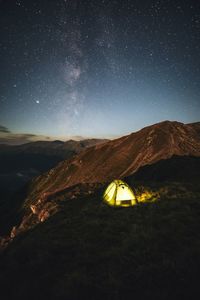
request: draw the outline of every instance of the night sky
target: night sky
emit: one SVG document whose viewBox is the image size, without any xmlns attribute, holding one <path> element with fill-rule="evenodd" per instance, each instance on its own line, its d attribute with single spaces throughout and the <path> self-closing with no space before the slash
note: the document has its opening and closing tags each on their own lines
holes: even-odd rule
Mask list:
<svg viewBox="0 0 200 300">
<path fill-rule="evenodd" d="M 156 1 L 130 0 L 115 1 L 109 0 L 47 0 L 0 0 L 0 69 L 1 73 L 0 84 L 0 131 L 5 135 L 25 134 L 29 135 L 33 134 L 61 138 L 66 138 L 70 136 L 97 137 L 111 138 L 127 134 L 148 125 L 164 120 L 175 120 L 186 123 L 200 121 L 200 1 L 194 0 L 160 0 Z"/>
</svg>

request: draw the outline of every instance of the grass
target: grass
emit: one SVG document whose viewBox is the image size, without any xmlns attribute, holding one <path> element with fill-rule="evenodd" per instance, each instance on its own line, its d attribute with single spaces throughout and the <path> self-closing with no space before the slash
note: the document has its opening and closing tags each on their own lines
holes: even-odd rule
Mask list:
<svg viewBox="0 0 200 300">
<path fill-rule="evenodd" d="M 0 263 L 0 281 L 2 285 L 1 291 L 2 299 L 61 299 L 65 300 L 84 299 L 163 299 L 185 299 L 189 298 L 196 299 L 200 296 L 199 290 L 200 256 L 200 202 L 198 197 L 187 198 L 188 194 L 183 197 L 172 199 L 165 194 L 160 200 L 148 203 L 142 203 L 134 207 L 122 208 L 115 208 L 108 206 L 102 202 L 101 197 L 104 189 L 100 189 L 94 195 L 86 196 L 81 196 L 77 199 L 63 199 L 61 204 L 61 211 L 28 232 L 22 234 L 15 239 L 1 256 Z"/>
</svg>

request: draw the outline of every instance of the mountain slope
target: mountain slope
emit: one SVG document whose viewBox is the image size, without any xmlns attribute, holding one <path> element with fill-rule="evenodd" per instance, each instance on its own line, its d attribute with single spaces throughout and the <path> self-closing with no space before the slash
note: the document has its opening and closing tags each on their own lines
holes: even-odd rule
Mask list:
<svg viewBox="0 0 200 300">
<path fill-rule="evenodd" d="M 105 182 L 113 179 L 127 176 L 133 173 L 139 168 L 144 165 L 153 163 L 162 159 L 169 158 L 174 155 L 185 156 L 183 155 L 200 156 L 200 136 L 198 123 L 185 125 L 181 123 L 165 121 L 148 127 L 124 137 L 91 147 L 85 150 L 71 159 L 61 162 L 56 167 L 45 174 L 40 176 L 33 181 L 30 189 L 29 198 L 33 200 L 39 197 L 45 197 L 58 191 L 79 183 L 92 182 Z"/>
<path fill-rule="evenodd" d="M 47 142 L 49 141 L 42 141 L 34 142 L 16 146 L 4 145 L 0 145 L 0 192 L 5 193 L 9 191 L 14 191 L 22 186 L 32 178 L 48 170 L 53 167 L 61 161 L 67 159 L 80 152 L 84 149 L 99 143 L 107 141 L 108 140 L 94 139 L 85 139 L 87 140 L 78 141 L 70 140 L 65 142 L 59 141 Z"/>
</svg>

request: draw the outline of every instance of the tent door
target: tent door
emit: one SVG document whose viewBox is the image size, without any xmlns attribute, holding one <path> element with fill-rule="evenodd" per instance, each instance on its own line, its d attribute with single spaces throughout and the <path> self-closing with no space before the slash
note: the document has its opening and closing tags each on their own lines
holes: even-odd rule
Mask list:
<svg viewBox="0 0 200 300">
<path fill-rule="evenodd" d="M 122 205 L 126 206 L 127 205 L 128 206 L 132 204 L 131 201 L 132 200 L 122 200 L 124 201 L 120 201 L 120 205 L 121 205 L 124 206 Z"/>
</svg>

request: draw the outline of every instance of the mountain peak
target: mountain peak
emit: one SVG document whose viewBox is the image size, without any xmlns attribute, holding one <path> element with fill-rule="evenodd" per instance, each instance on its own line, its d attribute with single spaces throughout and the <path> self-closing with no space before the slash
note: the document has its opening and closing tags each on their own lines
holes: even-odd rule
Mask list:
<svg viewBox="0 0 200 300">
<path fill-rule="evenodd" d="M 53 141 L 52 142 L 52 143 L 57 144 L 64 144 L 64 142 L 60 140 L 55 140 Z"/>
</svg>

